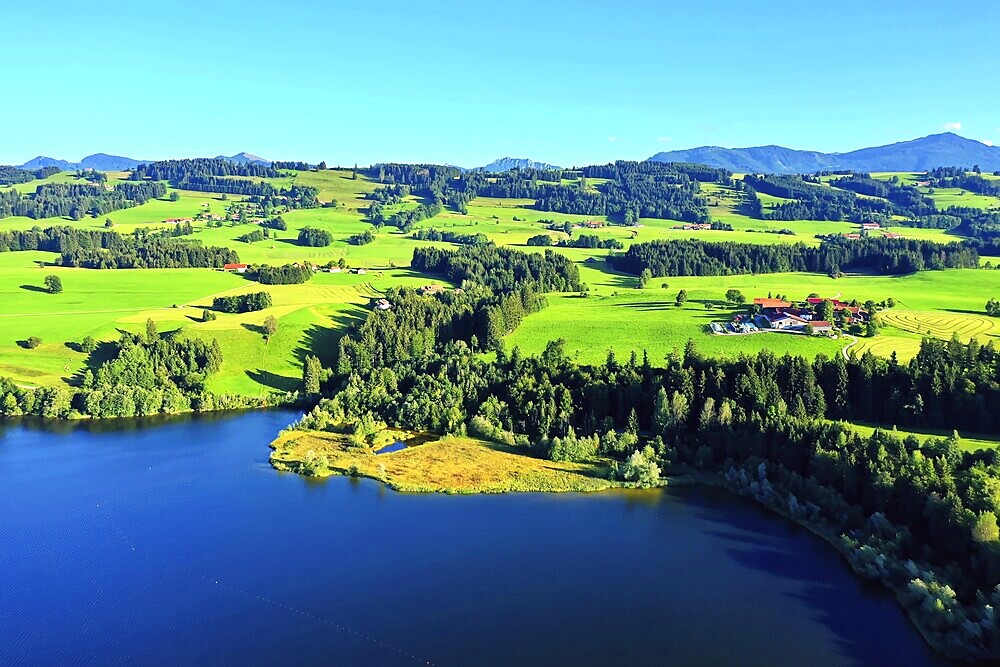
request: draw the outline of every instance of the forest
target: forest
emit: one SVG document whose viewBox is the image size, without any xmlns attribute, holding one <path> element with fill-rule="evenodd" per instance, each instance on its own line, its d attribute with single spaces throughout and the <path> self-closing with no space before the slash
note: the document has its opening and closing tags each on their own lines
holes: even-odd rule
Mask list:
<svg viewBox="0 0 1000 667">
<path fill-rule="evenodd" d="M 56 217 L 68 217 L 77 221 L 88 215 L 95 217 L 114 211 L 141 205 L 152 199 L 166 196 L 165 184 L 148 182 L 140 183 L 125 182 L 116 184 L 110 189 L 98 184 L 46 184 L 38 186 L 33 194 L 22 194 L 13 189 L 0 191 L 0 218 L 22 216 L 37 219 Z"/>
<path fill-rule="evenodd" d="M 6 186 L 25 183 L 38 179 L 44 179 L 62 171 L 57 167 L 49 167 L 33 170 L 27 170 L 8 165 L 0 165 L 0 186 Z"/>
<path fill-rule="evenodd" d="M 276 168 L 249 162 L 243 164 L 220 158 L 196 158 L 192 159 L 165 160 L 138 165 L 131 175 L 131 179 L 135 181 L 149 180 L 156 181 L 167 181 L 176 187 L 182 182 L 205 177 L 237 177 L 276 178 L 282 176 Z"/>
<path fill-rule="evenodd" d="M 1000 197 L 1000 181 L 983 178 L 977 170 L 970 174 L 965 168 L 951 167 L 941 167 L 929 171 L 927 177 L 931 187 L 958 188 L 981 195 Z"/>
<path fill-rule="evenodd" d="M 163 230 L 138 229 L 127 237 L 110 230 L 85 230 L 69 227 L 50 227 L 43 230 L 0 230 L 0 252 L 38 250 L 59 253 L 56 265 L 97 269 L 176 268 L 222 268 L 225 264 L 239 262 L 238 253 L 227 248 L 202 246 L 200 242 L 178 238 L 190 232 L 190 225 L 181 225 Z"/>
<path fill-rule="evenodd" d="M 698 185 L 698 181 L 729 182 L 731 173 L 694 164 L 619 161 L 610 164 L 585 168 L 580 174 L 560 171 L 517 170 L 496 174 L 475 171 L 463 172 L 457 168 L 428 165 L 385 164 L 372 167 L 366 174 L 386 185 L 368 196 L 374 203 L 368 219 L 377 224 L 390 224 L 406 231 L 416 222 L 438 214 L 446 206 L 464 214 L 468 203 L 478 196 L 535 199 L 534 209 L 569 214 L 609 216 L 621 224 L 634 225 L 640 217 L 666 218 L 692 222 L 709 221 L 708 211 Z M 385 220 L 380 206 L 399 202 L 410 193 L 427 200 L 418 209 L 400 212 Z M 594 189 L 588 187 L 586 178 L 607 179 Z M 577 179 L 577 184 L 565 186 L 558 183 L 565 176 Z"/>
<path fill-rule="evenodd" d="M 789 272 L 814 272 L 837 276 L 844 270 L 868 270 L 887 275 L 897 275 L 922 270 L 953 268 L 977 268 L 979 260 L 979 253 L 968 243 L 941 244 L 929 241 L 873 237 L 851 240 L 838 235 L 825 236 L 819 247 L 807 246 L 803 243 L 766 245 L 731 242 L 709 242 L 692 239 L 644 242 L 632 245 L 625 253 L 608 256 L 608 262 L 617 270 L 638 275 L 648 269 L 653 276 L 711 276 Z"/>
</svg>

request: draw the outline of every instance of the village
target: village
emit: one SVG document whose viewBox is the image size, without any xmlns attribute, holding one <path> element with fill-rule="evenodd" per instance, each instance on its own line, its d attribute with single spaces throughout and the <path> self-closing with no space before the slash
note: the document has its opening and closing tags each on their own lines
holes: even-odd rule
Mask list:
<svg viewBox="0 0 1000 667">
<path fill-rule="evenodd" d="M 861 305 L 843 301 L 838 298 L 825 298 L 811 296 L 802 302 L 793 302 L 784 297 L 768 297 L 755 297 L 747 313 L 734 315 L 730 322 L 713 322 L 708 326 L 713 333 L 723 335 L 755 334 L 769 332 L 780 332 L 810 335 L 836 336 L 838 331 L 850 327 L 860 327 L 870 323 L 871 313 Z"/>
</svg>

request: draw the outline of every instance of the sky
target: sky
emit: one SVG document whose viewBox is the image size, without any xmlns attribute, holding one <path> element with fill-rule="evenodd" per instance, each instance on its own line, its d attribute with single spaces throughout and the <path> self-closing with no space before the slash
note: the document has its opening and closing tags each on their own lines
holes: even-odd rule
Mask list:
<svg viewBox="0 0 1000 667">
<path fill-rule="evenodd" d="M 1000 145 L 1000 49 L 995 48 L 1000 17 L 1000 2 L 973 0 L 959 4 L 922 0 L 773 1 L 575 1 L 433 2 L 310 0 L 175 0 L 169 3 L 88 3 L 53 0 L 43 4 L 19 2 L 3 8 L 0 29 L 5 55 L 0 66 L 0 164 L 19 164 L 39 154 L 72 160 L 97 152 L 152 159 L 252 152 L 267 158 L 364 165 L 386 161 L 449 163 L 472 168 L 502 156 L 527 157 L 566 166 L 648 157 L 656 152 L 704 145 L 747 146 L 771 144 L 822 151 L 844 151 L 947 131 Z"/>
</svg>

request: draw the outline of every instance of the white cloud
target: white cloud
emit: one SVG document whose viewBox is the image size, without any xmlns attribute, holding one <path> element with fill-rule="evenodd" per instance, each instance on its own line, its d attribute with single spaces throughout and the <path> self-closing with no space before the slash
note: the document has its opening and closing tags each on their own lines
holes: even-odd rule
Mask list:
<svg viewBox="0 0 1000 667">
<path fill-rule="evenodd" d="M 943 129 L 947 131 L 961 131 L 962 127 L 961 122 L 948 122 L 943 125 Z"/>
<path fill-rule="evenodd" d="M 987 146 L 994 146 L 994 143 L 990 140 L 982 140 L 982 143 L 986 145 Z"/>
<path fill-rule="evenodd" d="M 670 137 L 669 137 L 662 136 L 657 138 L 657 141 L 667 143 L 672 142 L 672 138 Z"/>
<path fill-rule="evenodd" d="M 618 141 L 618 138 L 615 136 L 608 136 L 607 140 L 610 142 L 614 142 Z"/>
</svg>

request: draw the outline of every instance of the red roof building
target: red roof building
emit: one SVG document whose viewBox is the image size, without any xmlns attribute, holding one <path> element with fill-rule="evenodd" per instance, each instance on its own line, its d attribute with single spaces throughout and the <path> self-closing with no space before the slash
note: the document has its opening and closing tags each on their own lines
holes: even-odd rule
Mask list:
<svg viewBox="0 0 1000 667">
<path fill-rule="evenodd" d="M 769 298 L 755 298 L 752 303 L 763 308 L 786 308 L 791 306 L 791 303 L 780 299 L 773 298 L 767 297 Z"/>
</svg>

